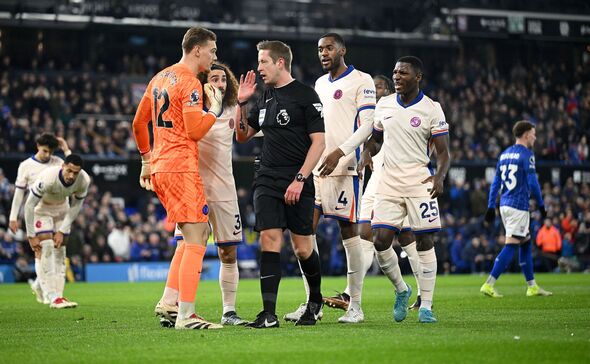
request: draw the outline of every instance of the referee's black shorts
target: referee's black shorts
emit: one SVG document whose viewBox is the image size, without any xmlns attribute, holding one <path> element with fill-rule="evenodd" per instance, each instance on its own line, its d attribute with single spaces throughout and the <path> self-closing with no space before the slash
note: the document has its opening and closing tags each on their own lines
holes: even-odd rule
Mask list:
<svg viewBox="0 0 590 364">
<path fill-rule="evenodd" d="M 312 226 L 313 222 L 314 204 L 315 197 L 313 181 L 312 177 L 306 181 L 298 203 L 294 205 L 287 205 L 284 199 L 284 195 L 288 187 L 294 179 L 294 175 L 289 174 L 284 176 L 270 176 L 264 175 L 255 177 L 254 186 L 254 194 L 253 198 L 256 221 L 255 226 L 256 231 L 261 231 L 275 228 L 288 229 L 293 233 L 300 235 L 312 235 L 313 231 Z"/>
</svg>

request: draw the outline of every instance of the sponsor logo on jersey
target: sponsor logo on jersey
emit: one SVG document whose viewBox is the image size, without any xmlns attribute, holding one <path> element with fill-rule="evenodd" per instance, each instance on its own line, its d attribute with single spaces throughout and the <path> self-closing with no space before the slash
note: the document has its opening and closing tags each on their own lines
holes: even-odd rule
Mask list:
<svg viewBox="0 0 590 364">
<path fill-rule="evenodd" d="M 410 125 L 414 127 L 417 127 L 421 125 L 421 119 L 418 117 L 412 117 L 410 121 Z"/>
<path fill-rule="evenodd" d="M 287 125 L 290 121 L 290 117 L 286 110 L 287 109 L 281 109 L 277 115 L 276 118 L 277 123 L 282 126 L 283 126 Z"/>
<path fill-rule="evenodd" d="M 334 99 L 338 100 L 339 99 L 343 96 L 343 91 L 339 89 L 335 91 L 333 95 Z"/>
</svg>

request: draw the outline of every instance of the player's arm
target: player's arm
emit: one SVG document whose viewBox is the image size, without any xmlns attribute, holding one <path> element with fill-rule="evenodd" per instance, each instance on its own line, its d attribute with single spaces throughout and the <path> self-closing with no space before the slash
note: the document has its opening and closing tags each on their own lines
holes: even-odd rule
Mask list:
<svg viewBox="0 0 590 364">
<path fill-rule="evenodd" d="M 535 159 L 532 153 L 528 161 L 527 176 L 527 182 L 530 189 L 533 195 L 539 206 L 539 210 L 543 219 L 547 216 L 547 213 L 544 204 L 544 202 L 541 190 L 537 176 L 536 171 L 535 163 Z"/>
<path fill-rule="evenodd" d="M 484 218 L 486 222 L 490 223 L 494 221 L 495 217 L 495 213 L 497 196 L 501 186 L 501 178 L 499 166 L 499 162 L 496 167 L 496 172 L 493 179 L 490 189 L 488 200 L 488 208 Z"/>
<path fill-rule="evenodd" d="M 18 223 L 18 215 L 25 195 L 25 191 L 27 186 L 27 182 L 26 178 L 25 167 L 21 164 L 18 169 L 17 176 L 15 183 L 15 192 L 14 194 L 9 217 L 9 228 L 15 235 L 19 228 Z"/>
<path fill-rule="evenodd" d="M 383 132 L 382 127 L 380 123 L 376 122 L 373 128 L 372 134 L 369 140 L 365 144 L 364 149 L 357 164 L 357 173 L 362 174 L 367 166 L 371 166 L 370 167 L 372 171 L 372 156 L 376 155 L 381 149 L 383 144 Z"/>
<path fill-rule="evenodd" d="M 431 198 L 436 198 L 442 194 L 444 190 L 444 181 L 450 166 L 449 138 L 448 133 L 436 136 L 433 140 L 436 151 L 437 169 L 435 174 L 422 181 L 422 183 L 432 182 L 433 186 L 431 192 Z"/>
<path fill-rule="evenodd" d="M 200 83 L 196 78 L 190 80 L 183 89 L 182 104 L 184 127 L 188 138 L 196 142 L 202 139 L 214 124 L 221 112 L 222 106 L 222 95 L 220 91 L 211 84 L 206 84 L 202 88 Z M 209 105 L 208 111 L 204 111 L 202 98 L 195 100 L 195 94 L 198 90 L 205 91 Z"/>
<path fill-rule="evenodd" d="M 246 76 L 241 75 L 240 78 L 238 93 L 238 114 L 236 118 L 238 121 L 238 126 L 236 130 L 236 140 L 241 143 L 244 143 L 248 141 L 259 131 L 250 125 L 249 119 L 254 117 L 249 117 L 257 112 L 256 108 L 252 110 L 249 110 L 248 101 L 254 93 L 256 88 L 256 75 L 254 71 L 251 70 L 246 73 Z"/>
<path fill-rule="evenodd" d="M 133 132 L 137 147 L 141 157 L 142 166 L 140 176 L 140 186 L 148 190 L 152 190 L 151 181 L 150 158 L 151 158 L 148 125 L 151 119 L 152 112 L 151 107 L 151 100 L 148 93 L 151 88 L 151 82 L 141 100 L 134 118 L 132 125 Z"/>
<path fill-rule="evenodd" d="M 330 152 L 319 167 L 320 175 L 323 176 L 329 175 L 337 166 L 340 158 L 348 155 L 356 150 L 361 145 L 367 141 L 372 132 L 373 127 L 376 98 L 375 86 L 373 81 L 370 77 L 366 77 L 358 89 L 355 101 L 356 105 L 358 118 L 360 125 L 356 131 L 343 143 L 337 148 Z"/>
<path fill-rule="evenodd" d="M 54 236 L 54 244 L 57 249 L 62 245 L 64 235 L 68 235 L 70 232 L 72 223 L 73 223 L 81 210 L 83 203 L 88 191 L 89 179 L 85 176 L 87 178 L 87 182 L 85 186 L 71 196 L 70 201 L 70 207 L 68 211 L 65 216 L 63 221 L 57 232 Z"/>
<path fill-rule="evenodd" d="M 63 152 L 66 157 L 70 155 L 72 153 L 65 139 L 60 137 L 57 137 L 59 147 Z"/>
</svg>

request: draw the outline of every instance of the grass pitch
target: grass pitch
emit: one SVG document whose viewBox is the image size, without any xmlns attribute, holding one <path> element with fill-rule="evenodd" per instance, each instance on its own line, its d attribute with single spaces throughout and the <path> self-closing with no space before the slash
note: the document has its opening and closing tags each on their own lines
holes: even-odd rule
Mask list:
<svg viewBox="0 0 590 364">
<path fill-rule="evenodd" d="M 542 287 L 554 292 L 553 297 L 525 297 L 526 288 L 522 275 L 502 275 L 496 288 L 506 296 L 500 300 L 480 296 L 478 289 L 486 277 L 478 276 L 440 276 L 437 281 L 434 309 L 440 323 L 430 325 L 418 324 L 416 312 L 410 312 L 405 322 L 396 323 L 392 321 L 393 289 L 385 277 L 369 277 L 365 283 L 363 305 L 366 321 L 358 325 L 337 324 L 337 318 L 344 312 L 325 307 L 323 320 L 314 327 L 296 327 L 282 320 L 280 329 L 253 330 L 240 327 L 229 327 L 215 331 L 179 331 L 161 328 L 152 311 L 163 287 L 163 283 L 71 284 L 66 285 L 66 296 L 81 304 L 77 309 L 53 310 L 36 302 L 27 285 L 0 285 L 0 363 L 170 362 L 235 363 L 457 363 L 590 363 L 590 274 L 554 275 L 537 275 L 537 280 Z M 221 313 L 221 300 L 217 281 L 201 282 L 198 294 L 198 313 L 210 320 L 219 320 Z M 238 312 L 244 318 L 252 320 L 261 308 L 258 280 L 242 280 L 238 292 Z M 295 309 L 304 299 L 302 280 L 292 278 L 281 281 L 277 311 L 280 316 Z M 344 278 L 323 278 L 323 293 L 328 296 L 345 286 Z M 406 277 L 407 281 L 415 288 L 414 277 Z"/>
</svg>

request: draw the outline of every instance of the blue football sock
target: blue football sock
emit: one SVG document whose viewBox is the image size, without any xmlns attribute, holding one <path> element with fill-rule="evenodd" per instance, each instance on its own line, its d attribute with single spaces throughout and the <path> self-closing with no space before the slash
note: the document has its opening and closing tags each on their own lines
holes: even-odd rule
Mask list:
<svg viewBox="0 0 590 364">
<path fill-rule="evenodd" d="M 532 255 L 532 246 L 530 240 L 529 242 L 524 243 L 519 246 L 519 264 L 521 268 L 527 282 L 534 280 L 533 264 Z"/>
<path fill-rule="evenodd" d="M 508 267 L 511 262 L 515 252 L 518 246 L 514 244 L 506 244 L 502 250 L 496 258 L 491 274 L 496 280 Z"/>
</svg>

